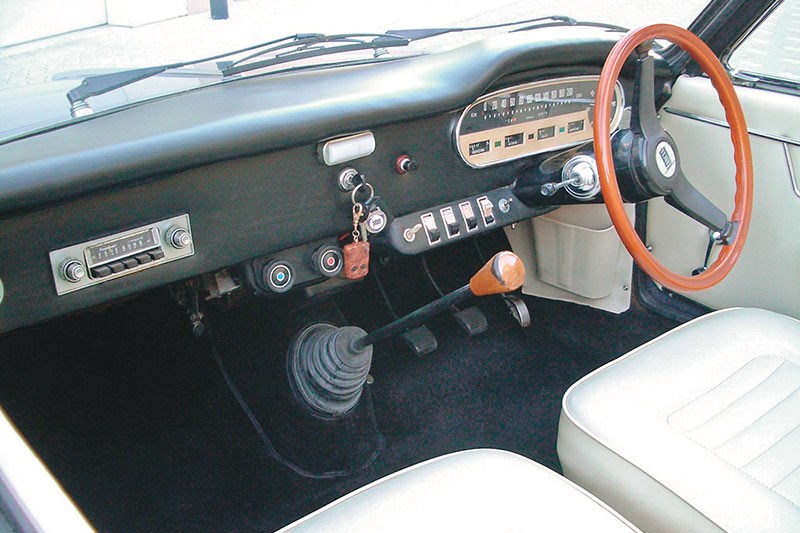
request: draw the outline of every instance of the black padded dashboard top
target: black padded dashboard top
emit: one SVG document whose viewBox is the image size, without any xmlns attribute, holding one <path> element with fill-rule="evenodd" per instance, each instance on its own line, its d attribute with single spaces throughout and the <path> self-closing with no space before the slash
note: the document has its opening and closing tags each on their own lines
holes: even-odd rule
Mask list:
<svg viewBox="0 0 800 533">
<path fill-rule="evenodd" d="M 447 52 L 372 64 L 241 79 L 154 100 L 15 141 L 0 145 L 0 274 L 4 295 L 0 304 L 0 332 L 7 331 L 296 246 L 337 235 L 349 228 L 350 198 L 336 186 L 336 176 L 344 165 L 326 167 L 317 157 L 317 143 L 330 137 L 366 130 L 372 131 L 377 145 L 373 154 L 346 164 L 364 173 L 396 217 L 509 186 L 522 161 L 481 169 L 470 168 L 459 158 L 453 145 L 453 129 L 462 110 L 482 94 L 515 82 L 571 74 L 597 73 L 619 34 L 586 28 L 566 27 L 503 35 Z M 60 296 L 56 294 L 48 253 L 53 251 L 188 213 L 194 240 L 194 255 Z M 419 171 L 399 177 L 393 168 L 396 156 L 411 153 L 419 164 Z"/>
<path fill-rule="evenodd" d="M 502 35 L 447 52 L 370 65 L 293 73 L 269 77 L 236 80 L 149 102 L 0 146 L 0 216 L 92 191 L 223 160 L 287 148 L 341 134 L 429 116 L 465 107 L 506 75 L 552 67 L 601 66 L 619 34 L 581 27 L 562 27 Z"/>
</svg>

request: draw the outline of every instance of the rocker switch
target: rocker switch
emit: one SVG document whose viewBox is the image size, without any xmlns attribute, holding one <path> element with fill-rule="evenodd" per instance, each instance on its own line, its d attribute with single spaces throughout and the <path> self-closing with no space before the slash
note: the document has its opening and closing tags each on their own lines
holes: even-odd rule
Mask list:
<svg viewBox="0 0 800 533">
<path fill-rule="evenodd" d="M 449 238 L 453 238 L 453 237 L 458 235 L 460 231 L 460 226 L 458 220 L 457 220 L 452 207 L 445 207 L 440 210 L 447 232 Z"/>
<path fill-rule="evenodd" d="M 436 224 L 436 222 L 432 213 L 426 213 L 421 216 L 421 220 L 426 233 L 428 238 L 429 244 L 433 244 L 441 240 L 441 234 L 439 229 Z"/>
<path fill-rule="evenodd" d="M 491 201 L 486 197 L 481 197 L 477 199 L 480 212 L 486 226 L 492 225 L 495 221 L 493 210 L 494 207 Z"/>
<path fill-rule="evenodd" d="M 471 203 L 468 201 L 459 204 L 459 209 L 465 221 L 468 233 L 478 228 L 478 221 L 473 210 Z"/>
</svg>

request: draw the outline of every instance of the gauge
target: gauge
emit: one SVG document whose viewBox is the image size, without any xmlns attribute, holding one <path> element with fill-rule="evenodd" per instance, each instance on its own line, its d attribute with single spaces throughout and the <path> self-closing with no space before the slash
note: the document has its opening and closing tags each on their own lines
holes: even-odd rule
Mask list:
<svg viewBox="0 0 800 533">
<path fill-rule="evenodd" d="M 565 148 L 591 140 L 594 115 L 594 100 L 599 76 L 581 76 L 535 82 L 505 89 L 482 97 L 464 111 L 456 129 L 456 145 L 462 159 L 470 166 L 479 168 L 543 152 Z M 619 124 L 624 106 L 622 86 L 617 82 L 612 102 L 612 132 Z"/>
</svg>

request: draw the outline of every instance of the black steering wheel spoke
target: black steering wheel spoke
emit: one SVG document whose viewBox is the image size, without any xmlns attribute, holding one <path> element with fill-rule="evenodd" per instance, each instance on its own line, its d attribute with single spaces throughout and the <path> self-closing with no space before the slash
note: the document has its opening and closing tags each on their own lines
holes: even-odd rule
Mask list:
<svg viewBox="0 0 800 533">
<path fill-rule="evenodd" d="M 637 60 L 637 64 L 631 110 L 631 129 L 636 133 L 642 135 L 647 139 L 656 139 L 664 136 L 664 131 L 659 122 L 655 107 L 655 90 L 654 57 L 646 51 Z"/>
<path fill-rule="evenodd" d="M 729 226 L 727 216 L 690 183 L 678 168 L 672 187 L 672 191 L 665 196 L 665 201 L 670 205 L 711 230 L 722 233 L 726 231 Z"/>
</svg>

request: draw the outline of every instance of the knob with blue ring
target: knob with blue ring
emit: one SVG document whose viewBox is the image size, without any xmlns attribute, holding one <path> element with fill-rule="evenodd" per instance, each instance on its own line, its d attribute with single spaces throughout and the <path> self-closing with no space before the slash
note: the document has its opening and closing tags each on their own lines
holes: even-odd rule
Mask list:
<svg viewBox="0 0 800 533">
<path fill-rule="evenodd" d="M 277 293 L 282 293 L 288 291 L 293 287 L 295 279 L 295 275 L 293 267 L 289 262 L 282 260 L 273 260 L 266 265 L 262 271 L 262 279 L 269 289 Z"/>
</svg>

